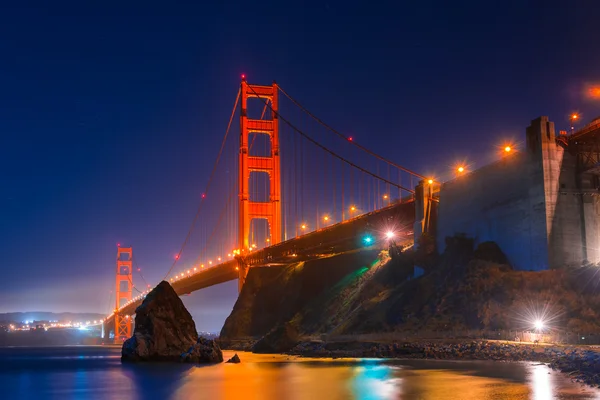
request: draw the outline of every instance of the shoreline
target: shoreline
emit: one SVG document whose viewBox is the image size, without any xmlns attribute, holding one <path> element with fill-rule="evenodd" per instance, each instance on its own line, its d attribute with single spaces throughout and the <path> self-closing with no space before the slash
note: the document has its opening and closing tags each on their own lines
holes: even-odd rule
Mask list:
<svg viewBox="0 0 600 400">
<path fill-rule="evenodd" d="M 349 340 L 328 342 L 318 341 L 302 341 L 286 351 L 270 354 L 282 354 L 310 358 L 377 358 L 404 359 L 486 361 L 524 361 L 545 363 L 554 370 L 564 373 L 576 382 L 583 383 L 593 387 L 600 387 L 600 350 L 585 346 L 523 343 L 490 340 L 430 341 L 382 342 L 356 341 Z M 243 340 L 224 342 L 224 350 L 252 351 L 254 340 Z"/>
</svg>

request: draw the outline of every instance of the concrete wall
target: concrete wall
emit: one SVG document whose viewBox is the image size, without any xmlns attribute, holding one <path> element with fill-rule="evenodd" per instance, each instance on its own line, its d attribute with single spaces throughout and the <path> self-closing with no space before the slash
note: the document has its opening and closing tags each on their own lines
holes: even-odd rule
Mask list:
<svg viewBox="0 0 600 400">
<path fill-rule="evenodd" d="M 582 215 L 581 196 L 577 195 L 576 157 L 564 151 L 562 147 L 556 143 L 554 124 L 545 117 L 541 117 L 533 122 L 526 130 L 528 151 L 532 156 L 536 166 L 542 166 L 538 171 L 543 174 L 535 176 L 536 182 L 542 181 L 544 191 L 546 227 L 548 238 L 548 255 L 550 268 L 556 268 L 572 264 L 580 264 L 585 258 L 582 243 L 583 234 L 581 225 Z"/>
<path fill-rule="evenodd" d="M 446 237 L 461 233 L 475 239 L 476 244 L 486 241 L 495 241 L 505 253 L 513 267 L 524 270 L 540 270 L 548 268 L 548 262 L 543 184 L 540 178 L 541 174 L 530 154 L 523 152 L 516 152 L 499 161 L 445 183 L 441 185 L 437 232 L 437 248 L 443 251 Z"/>
<path fill-rule="evenodd" d="M 478 243 L 489 240 L 497 243 L 506 254 L 514 267 L 523 270 L 538 270 L 579 265 L 585 261 L 600 262 L 600 203 L 598 177 L 578 170 L 577 155 L 569 153 L 556 143 L 554 125 L 547 117 L 540 117 L 532 122 L 526 131 L 527 147 L 522 150 L 506 157 L 499 161 L 445 183 L 440 187 L 440 199 L 436 240 L 439 250 L 444 250 L 446 237 L 461 233 L 473 238 Z"/>
</svg>

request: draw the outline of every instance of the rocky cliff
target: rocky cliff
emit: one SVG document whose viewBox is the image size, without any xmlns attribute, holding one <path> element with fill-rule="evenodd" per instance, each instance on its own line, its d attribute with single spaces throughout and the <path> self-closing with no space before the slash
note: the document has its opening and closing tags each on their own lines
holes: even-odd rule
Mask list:
<svg viewBox="0 0 600 400">
<path fill-rule="evenodd" d="M 214 341 L 198 337 L 194 321 L 177 294 L 167 281 L 163 281 L 148 294 L 141 305 L 136 309 L 135 328 L 133 336 L 125 341 L 122 350 L 122 361 L 178 361 L 199 363 L 204 362 L 219 362 L 223 361 L 221 350 Z"/>
<path fill-rule="evenodd" d="M 250 270 L 246 284 L 221 332 L 221 343 L 229 348 L 242 340 L 254 344 L 256 352 L 271 352 L 284 351 L 298 341 L 315 338 L 388 332 L 444 332 L 462 330 L 531 329 L 535 316 L 542 316 L 554 326 L 567 330 L 591 333 L 600 331 L 600 297 L 596 290 L 600 282 L 596 267 L 538 272 L 513 271 L 498 247 L 489 242 L 474 248 L 472 241 L 464 238 L 452 238 L 442 256 L 429 257 L 424 275 L 411 279 L 415 258 L 418 254 L 408 253 L 392 260 L 384 253 L 368 250 L 280 268 L 258 268 Z"/>
</svg>

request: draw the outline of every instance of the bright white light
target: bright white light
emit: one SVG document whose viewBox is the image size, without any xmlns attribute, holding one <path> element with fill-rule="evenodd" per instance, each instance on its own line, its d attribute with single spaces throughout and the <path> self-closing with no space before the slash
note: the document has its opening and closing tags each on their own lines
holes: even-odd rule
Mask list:
<svg viewBox="0 0 600 400">
<path fill-rule="evenodd" d="M 538 330 L 542 330 L 544 327 L 544 322 L 540 320 L 536 320 L 534 324 L 536 329 Z"/>
<path fill-rule="evenodd" d="M 392 239 L 395 235 L 396 234 L 392 231 L 388 231 L 386 234 L 386 236 L 388 239 Z"/>
</svg>

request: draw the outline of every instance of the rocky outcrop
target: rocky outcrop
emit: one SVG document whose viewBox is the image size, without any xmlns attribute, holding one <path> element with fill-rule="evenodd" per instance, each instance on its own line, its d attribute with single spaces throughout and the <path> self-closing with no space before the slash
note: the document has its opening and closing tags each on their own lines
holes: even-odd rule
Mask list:
<svg viewBox="0 0 600 400">
<path fill-rule="evenodd" d="M 473 239 L 458 236 L 448 239 L 444 253 L 436 256 L 424 273 L 415 278 L 412 273 L 419 250 L 413 253 L 407 250 L 394 260 L 367 250 L 280 267 L 251 268 L 240 296 L 220 333 L 220 343 L 224 348 L 240 350 L 249 348 L 248 343 L 256 343 L 254 351 L 275 352 L 287 351 L 282 329 L 284 324 L 292 322 L 301 340 L 314 339 L 328 340 L 385 333 L 397 337 L 432 338 L 473 337 L 472 332 L 483 332 L 474 337 L 498 339 L 500 330 L 504 332 L 502 339 L 515 339 L 508 331 L 521 331 L 534 328 L 525 325 L 511 314 L 517 310 L 529 310 L 552 299 L 551 307 L 556 316 L 552 323 L 557 330 L 573 333 L 554 340 L 567 343 L 579 336 L 576 332 L 598 335 L 600 331 L 600 297 L 592 284 L 582 286 L 580 282 L 598 282 L 598 266 L 540 271 L 515 271 L 506 262 L 506 257 L 495 243 L 485 242 L 475 247 Z"/>
<path fill-rule="evenodd" d="M 178 361 L 199 363 L 204 362 L 222 362 L 222 354 L 218 345 L 213 341 L 198 337 L 193 319 L 174 290 L 167 281 L 163 281 L 146 296 L 141 305 L 136 309 L 135 328 L 133 336 L 125 341 L 122 348 L 122 361 Z"/>
<path fill-rule="evenodd" d="M 186 352 L 181 356 L 183 362 L 198 363 L 214 363 L 223 362 L 223 357 L 222 352 L 218 345 L 215 341 L 201 337 L 199 337 L 194 345 Z"/>
<path fill-rule="evenodd" d="M 286 323 L 276 327 L 255 343 L 251 350 L 255 353 L 283 353 L 293 348 L 299 342 L 299 335 L 297 329 L 290 323 Z"/>
<path fill-rule="evenodd" d="M 227 363 L 240 363 L 241 361 L 239 357 L 236 352 L 236 354 L 227 361 Z"/>
<path fill-rule="evenodd" d="M 551 363 L 551 367 L 569 375 L 573 379 L 579 382 L 586 383 L 593 386 L 600 386 L 600 355 L 598 352 L 589 350 L 574 350 L 561 352 Z"/>
</svg>

